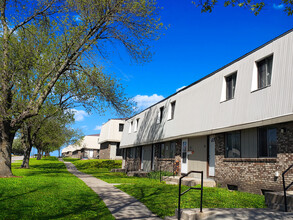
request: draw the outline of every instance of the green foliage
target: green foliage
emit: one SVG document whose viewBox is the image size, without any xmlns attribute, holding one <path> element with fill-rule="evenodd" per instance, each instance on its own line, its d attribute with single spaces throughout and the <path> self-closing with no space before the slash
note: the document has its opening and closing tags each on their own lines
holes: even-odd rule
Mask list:
<svg viewBox="0 0 293 220">
<path fill-rule="evenodd" d="M 17 169 L 21 163 L 13 163 L 12 166 L 14 175 L 19 176 L 14 178 L 0 178 L 0 204 L 1 210 L 0 215 L 0 219 L 102 219 L 106 220 L 114 218 L 109 211 L 102 200 L 88 187 L 80 180 L 66 170 L 64 163 L 60 162 L 55 157 L 48 157 L 41 160 L 31 159 L 31 164 L 30 169 Z"/>
<path fill-rule="evenodd" d="M 241 7 L 249 9 L 254 15 L 258 15 L 265 7 L 266 6 L 271 3 L 270 1 L 260 0 L 254 0 L 256 1 L 248 0 L 225 0 L 224 2 L 224 6 Z M 205 0 L 201 1 L 197 0 L 198 1 L 192 1 L 197 7 L 201 7 L 201 11 L 204 12 L 211 12 L 213 11 L 215 6 L 218 4 L 218 0 Z M 293 11 L 292 9 L 293 7 L 293 1 L 291 0 L 278 0 L 280 1 L 274 3 L 277 4 L 284 5 L 284 12 L 288 15 L 292 15 Z"/>
<path fill-rule="evenodd" d="M 153 172 L 149 172 L 147 176 L 149 177 L 147 178 L 156 179 L 160 180 L 160 172 L 158 171 L 151 171 Z M 174 174 L 171 172 L 165 171 L 161 171 L 161 175 L 162 177 L 165 176 L 171 176 Z"/>
<path fill-rule="evenodd" d="M 178 185 L 168 185 L 159 181 L 159 176 L 158 172 L 150 173 L 150 176 L 155 178 L 128 177 L 125 173 L 111 173 L 106 169 L 94 167 L 83 169 L 80 166 L 78 169 L 83 172 L 90 174 L 109 183 L 122 183 L 116 187 L 133 196 L 142 202 L 154 213 L 163 218 L 166 216 L 173 216 L 178 204 Z M 235 191 L 231 191 L 221 188 L 212 188 L 204 187 L 203 207 L 208 208 L 265 208 L 264 200 L 264 196 L 241 192 Z M 194 190 L 189 192 L 182 197 L 182 208 L 198 208 L 199 204 L 200 192 Z M 182 186 L 182 191 L 187 190 L 188 186 Z M 77 160 L 73 162 L 76 165 L 82 161 Z M 168 175 L 172 173 L 164 173 Z"/>
<path fill-rule="evenodd" d="M 100 168 L 104 168 L 108 170 L 109 170 L 122 167 L 122 161 L 120 160 L 108 160 L 100 159 L 82 160 L 75 160 L 71 158 L 64 158 L 65 161 L 73 162 L 75 166 L 76 166 L 78 170 L 91 169 Z"/>
<path fill-rule="evenodd" d="M 24 151 L 23 147 L 19 138 L 15 138 L 13 141 L 12 150 L 12 154 L 17 155 L 23 155 Z"/>
</svg>

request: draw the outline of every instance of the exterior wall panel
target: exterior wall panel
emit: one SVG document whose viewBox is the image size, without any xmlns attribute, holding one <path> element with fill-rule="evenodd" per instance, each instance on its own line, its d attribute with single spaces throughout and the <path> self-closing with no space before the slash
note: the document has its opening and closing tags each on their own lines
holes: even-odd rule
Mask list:
<svg viewBox="0 0 293 220">
<path fill-rule="evenodd" d="M 285 121 L 289 119 L 293 120 L 293 96 L 291 91 L 293 91 L 293 64 L 292 60 L 293 54 L 293 32 L 275 40 L 250 54 L 218 71 L 212 75 L 193 85 L 175 94 L 135 116 L 126 122 L 121 143 L 121 148 L 155 143 L 161 141 L 165 141 L 186 136 L 207 135 L 236 129 L 253 127 Z M 253 76 L 256 66 L 255 62 L 258 61 L 273 53 L 273 62 L 271 86 L 256 91 L 252 91 Z M 221 96 L 224 77 L 236 71 L 237 71 L 237 79 L 234 99 L 221 102 Z M 130 121 L 140 117 L 140 126 L 137 132 L 128 133 Z M 171 101 L 176 101 L 175 114 L 173 120 L 167 120 L 169 105 Z M 161 123 L 156 123 L 160 106 L 164 106 L 164 117 Z"/>
</svg>

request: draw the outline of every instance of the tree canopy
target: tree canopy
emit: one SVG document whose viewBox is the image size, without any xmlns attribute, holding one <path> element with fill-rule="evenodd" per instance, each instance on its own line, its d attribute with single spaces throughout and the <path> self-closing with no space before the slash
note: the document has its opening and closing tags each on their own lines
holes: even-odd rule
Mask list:
<svg viewBox="0 0 293 220">
<path fill-rule="evenodd" d="M 94 61 L 99 57 L 107 57 L 108 52 L 114 52 L 122 45 L 135 62 L 145 62 L 150 60 L 151 56 L 149 44 L 159 37 L 161 24 L 158 14 L 158 8 L 155 0 L 30 0 L 16 1 L 0 0 L 0 46 L 1 50 L 0 57 L 0 133 L 0 176 L 11 176 L 11 154 L 12 144 L 15 134 L 25 121 L 37 115 L 49 96 L 53 105 L 60 102 L 77 103 L 82 105 L 89 111 L 93 109 L 101 111 L 106 107 L 111 107 L 121 114 L 127 114 L 131 110 L 128 100 L 120 83 L 112 76 L 106 73 L 102 66 Z"/>
<path fill-rule="evenodd" d="M 262 9 L 266 7 L 268 4 L 272 4 L 273 2 L 272 1 L 260 0 L 223 0 L 225 1 L 220 1 L 225 7 L 229 6 L 247 8 L 256 15 L 258 15 Z M 192 1 L 196 6 L 200 7 L 202 12 L 211 12 L 215 9 L 213 8 L 220 2 L 217 0 L 195 0 L 197 1 Z M 293 1 L 291 0 L 279 0 L 273 3 L 284 6 L 284 12 L 288 15 L 292 15 L 293 13 Z"/>
</svg>

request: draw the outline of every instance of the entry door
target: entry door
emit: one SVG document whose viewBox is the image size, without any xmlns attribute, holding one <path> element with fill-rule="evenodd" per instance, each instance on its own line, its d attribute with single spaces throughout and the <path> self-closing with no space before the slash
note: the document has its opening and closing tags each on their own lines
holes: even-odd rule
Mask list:
<svg viewBox="0 0 293 220">
<path fill-rule="evenodd" d="M 151 146 L 146 146 L 148 147 L 142 147 L 142 164 L 141 168 L 143 171 L 150 172 L 151 170 L 151 162 L 152 150 Z"/>
<path fill-rule="evenodd" d="M 209 136 L 209 176 L 215 176 L 215 136 L 213 135 L 211 136 Z"/>
<path fill-rule="evenodd" d="M 181 158 L 181 173 L 187 173 L 188 171 L 188 160 L 187 156 L 188 144 L 188 139 L 182 139 L 182 143 Z"/>
<path fill-rule="evenodd" d="M 89 150 L 89 158 L 93 158 L 93 150 Z"/>
</svg>

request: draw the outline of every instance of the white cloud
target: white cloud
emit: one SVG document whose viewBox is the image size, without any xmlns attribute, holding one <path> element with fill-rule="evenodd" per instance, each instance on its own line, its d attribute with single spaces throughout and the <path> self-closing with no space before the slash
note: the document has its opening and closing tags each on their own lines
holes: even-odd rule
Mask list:
<svg viewBox="0 0 293 220">
<path fill-rule="evenodd" d="M 85 117 L 88 117 L 89 115 L 86 111 L 82 110 L 70 109 L 72 110 L 70 111 L 74 113 L 75 120 L 78 121 L 83 121 Z"/>
<path fill-rule="evenodd" d="M 176 88 L 176 92 L 180 91 L 181 90 L 187 86 L 183 86 L 181 87 L 177 89 Z"/>
<path fill-rule="evenodd" d="M 165 98 L 161 95 L 153 94 L 152 96 L 142 95 L 136 95 L 133 99 L 134 102 L 136 102 L 136 108 L 140 110 L 144 109 L 160 101 Z"/>
<path fill-rule="evenodd" d="M 103 125 L 98 125 L 93 129 L 97 131 L 101 130 L 102 126 Z"/>
<path fill-rule="evenodd" d="M 273 8 L 279 10 L 285 9 L 284 8 L 284 4 L 273 4 Z"/>
</svg>

